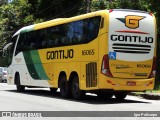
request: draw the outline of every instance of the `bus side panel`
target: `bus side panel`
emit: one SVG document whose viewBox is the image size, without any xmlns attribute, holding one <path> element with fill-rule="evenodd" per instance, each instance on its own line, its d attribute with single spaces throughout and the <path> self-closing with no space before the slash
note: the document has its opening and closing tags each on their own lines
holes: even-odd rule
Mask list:
<svg viewBox="0 0 160 120">
<path fill-rule="evenodd" d="M 81 78 L 80 79 L 80 89 L 85 90 L 93 90 L 98 89 L 98 76 L 99 66 L 98 68 L 99 64 L 98 60 L 99 52 L 99 45 L 98 40 L 99 42 L 99 37 L 98 37 L 89 43 L 82 45 L 82 47 L 79 47 L 80 51 L 80 54 L 77 56 L 78 58 L 81 62 L 81 66 L 80 70 L 81 70 L 79 74 L 80 74 Z M 75 50 L 78 51 L 78 50 L 79 49 Z"/>
<path fill-rule="evenodd" d="M 9 67 L 8 72 L 8 84 L 15 84 L 15 74 L 18 73 L 19 73 L 20 79 L 21 84 L 24 85 L 30 85 L 30 75 L 29 75 L 27 67 L 25 63 L 25 60 L 24 60 L 22 52 L 21 52 L 15 56 L 12 62 L 12 65 L 9 66 L 8 69 Z"/>
<path fill-rule="evenodd" d="M 99 31 L 99 33 L 96 39 L 91 42 L 83 46 L 82 52 L 84 50 L 91 50 L 95 51 L 93 52 L 94 54 L 93 55 L 89 55 L 83 54 L 82 57 L 83 59 L 81 60 L 85 62 L 81 62 L 81 76 L 82 82 L 81 87 L 82 85 L 81 89 L 86 90 L 95 90 L 99 89 L 99 84 L 104 84 L 101 82 L 101 78 L 99 77 L 101 69 L 101 64 L 103 56 L 104 55 L 107 53 L 107 46 L 108 42 L 107 41 L 108 38 L 106 33 L 108 32 L 108 27 L 109 21 L 108 23 L 109 17 L 108 19 L 109 13 L 105 11 L 102 11 L 100 15 L 102 17 L 101 21 L 101 25 Z M 98 15 L 100 14 L 96 14 Z"/>
<path fill-rule="evenodd" d="M 57 83 L 58 74 L 57 76 L 54 72 L 55 68 L 55 64 L 53 63 L 48 63 L 47 65 L 46 63 L 46 68 L 44 69 L 47 69 L 47 72 L 49 79 L 48 83 L 53 87 L 58 88 L 58 81 Z"/>
<path fill-rule="evenodd" d="M 30 76 L 30 84 L 31 86 L 46 87 L 50 87 L 50 85 L 48 83 L 49 78 L 48 76 L 48 72 L 46 68 L 47 64 L 43 62 L 40 56 L 41 56 L 41 52 L 40 52 L 37 50 L 33 50 L 31 51 L 27 51 L 23 52 L 24 57 L 26 64 L 26 65 L 28 69 L 28 73 Z"/>
</svg>

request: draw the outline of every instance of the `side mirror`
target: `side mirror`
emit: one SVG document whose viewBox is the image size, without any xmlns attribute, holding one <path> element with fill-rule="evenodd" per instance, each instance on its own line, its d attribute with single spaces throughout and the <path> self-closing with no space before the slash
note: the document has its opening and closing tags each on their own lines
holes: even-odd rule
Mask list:
<svg viewBox="0 0 160 120">
<path fill-rule="evenodd" d="M 8 55 L 8 47 L 12 45 L 12 43 L 9 43 L 3 47 L 3 51 L 2 56 L 5 57 Z"/>
</svg>

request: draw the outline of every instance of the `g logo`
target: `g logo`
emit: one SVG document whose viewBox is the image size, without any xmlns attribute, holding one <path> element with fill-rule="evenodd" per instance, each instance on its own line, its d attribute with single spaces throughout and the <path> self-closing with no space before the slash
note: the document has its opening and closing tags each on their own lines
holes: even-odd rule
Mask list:
<svg viewBox="0 0 160 120">
<path fill-rule="evenodd" d="M 125 17 L 125 23 L 126 27 L 130 28 L 135 29 L 139 27 L 139 21 L 143 19 L 144 18 L 146 17 L 140 16 L 129 15 Z"/>
</svg>

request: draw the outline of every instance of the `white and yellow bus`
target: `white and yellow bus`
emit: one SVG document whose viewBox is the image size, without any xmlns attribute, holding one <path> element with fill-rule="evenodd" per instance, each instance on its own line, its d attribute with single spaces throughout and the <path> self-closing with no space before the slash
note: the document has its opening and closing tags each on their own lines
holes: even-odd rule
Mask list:
<svg viewBox="0 0 160 120">
<path fill-rule="evenodd" d="M 86 92 L 95 93 L 99 96 L 109 98 L 115 95 L 116 98 L 121 100 L 125 98 L 128 92 L 152 90 L 154 86 L 156 65 L 156 21 L 154 15 L 142 11 L 114 9 L 112 10 L 103 10 L 78 16 L 69 18 L 61 18 L 24 27 L 18 31 L 13 36 L 12 41 L 4 50 L 4 55 L 6 54 L 6 50 L 9 51 L 8 64 L 9 62 L 8 73 L 8 78 L 7 83 L 9 84 L 16 85 L 18 91 L 23 91 L 27 87 L 48 87 L 53 93 L 60 87 L 60 95 L 66 98 L 70 96 L 76 99 L 82 99 Z"/>
</svg>

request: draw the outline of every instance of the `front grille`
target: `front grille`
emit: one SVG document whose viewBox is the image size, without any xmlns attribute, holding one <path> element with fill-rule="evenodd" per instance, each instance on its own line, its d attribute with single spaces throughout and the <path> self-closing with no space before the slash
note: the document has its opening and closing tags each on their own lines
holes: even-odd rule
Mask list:
<svg viewBox="0 0 160 120">
<path fill-rule="evenodd" d="M 89 87 L 96 87 L 97 85 L 97 63 L 95 62 L 91 62 L 87 64 L 86 65 L 86 86 Z"/>
<path fill-rule="evenodd" d="M 145 45 L 131 44 L 126 44 L 114 43 L 112 47 L 115 52 L 127 53 L 140 54 L 148 54 L 151 50 L 151 46 L 149 45 Z"/>
</svg>

